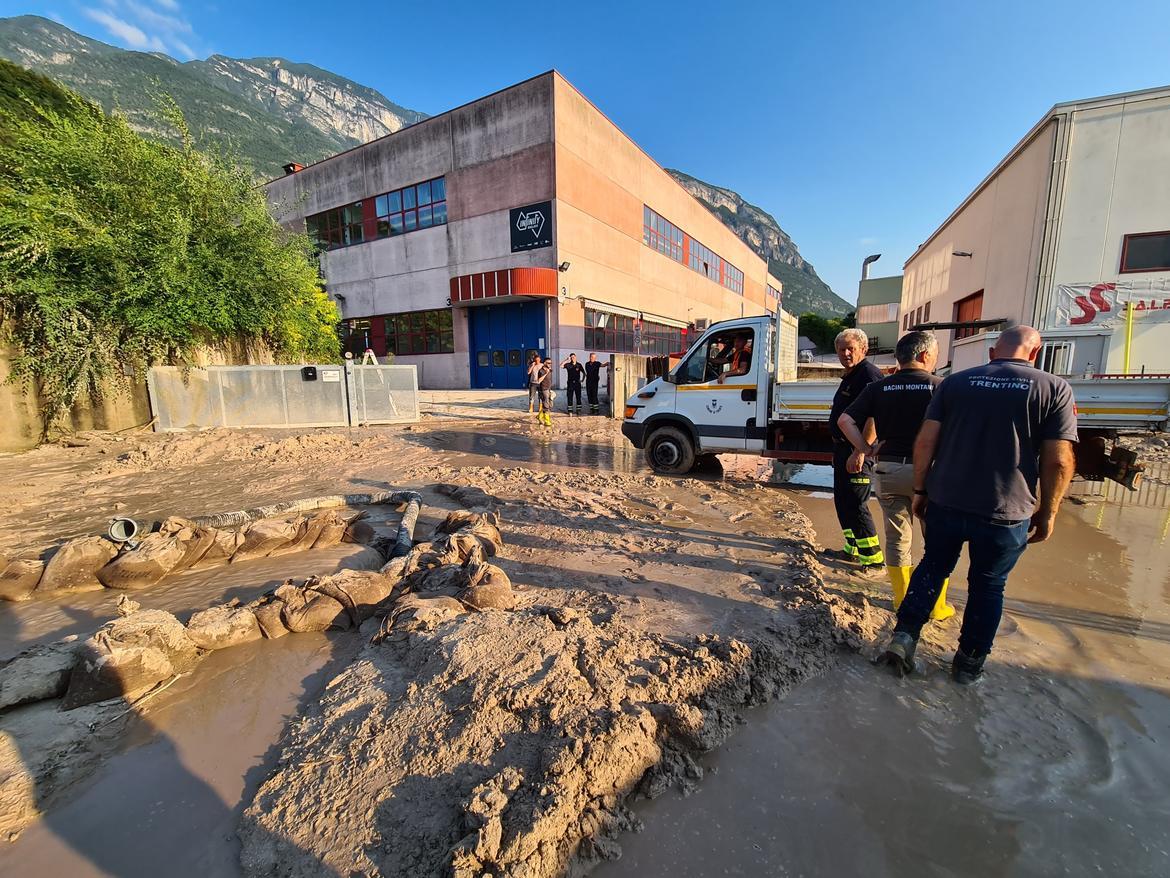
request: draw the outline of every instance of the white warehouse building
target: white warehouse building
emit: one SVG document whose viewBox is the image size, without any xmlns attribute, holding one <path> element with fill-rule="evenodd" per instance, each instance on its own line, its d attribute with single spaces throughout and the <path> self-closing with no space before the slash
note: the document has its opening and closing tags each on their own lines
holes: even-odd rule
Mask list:
<svg viewBox="0 0 1170 878">
<path fill-rule="evenodd" d="M 1170 373 L 1170 86 L 1100 98 L 1059 104 L 1051 109 L 906 262 L 899 319 L 901 333 L 916 324 L 1002 319 L 1030 323 L 1041 329 L 1047 342 L 1042 364 L 1051 371 L 1067 374 L 1124 372 L 1127 305 L 1133 307 L 1129 373 Z M 960 369 L 986 360 L 989 339 L 978 329 L 940 331 L 941 361 Z"/>
</svg>

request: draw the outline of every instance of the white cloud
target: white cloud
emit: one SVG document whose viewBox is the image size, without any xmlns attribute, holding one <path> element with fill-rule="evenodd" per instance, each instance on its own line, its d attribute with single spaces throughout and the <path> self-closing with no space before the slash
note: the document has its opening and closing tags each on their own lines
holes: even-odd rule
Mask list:
<svg viewBox="0 0 1170 878">
<path fill-rule="evenodd" d="M 878 244 L 880 239 L 876 237 L 863 237 L 859 239 L 859 245 L 863 247 L 871 247 Z"/>
<path fill-rule="evenodd" d="M 135 0 L 100 0 L 106 9 L 87 7 L 82 10 L 86 16 L 102 25 L 110 34 L 131 48 L 175 55 L 185 60 L 196 58 L 199 53 L 191 46 L 200 42 L 189 20 L 183 16 L 178 0 L 154 0 L 155 5 L 168 11 L 161 12 L 146 3 Z"/>
<path fill-rule="evenodd" d="M 102 10 L 89 8 L 83 8 L 83 14 L 102 25 L 113 35 L 134 48 L 141 49 L 149 47 L 149 40 L 146 34 L 139 28 Z"/>
</svg>

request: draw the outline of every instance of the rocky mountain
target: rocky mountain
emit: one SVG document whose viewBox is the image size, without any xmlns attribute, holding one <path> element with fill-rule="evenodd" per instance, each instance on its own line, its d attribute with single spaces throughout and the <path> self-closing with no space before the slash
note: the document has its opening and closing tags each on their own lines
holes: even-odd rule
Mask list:
<svg viewBox="0 0 1170 878">
<path fill-rule="evenodd" d="M 317 67 L 276 57 L 237 59 L 219 55 L 183 63 L 163 54 L 128 51 L 81 35 L 48 19 L 28 15 L 0 19 L 0 56 L 64 84 L 108 109 L 119 108 L 142 133 L 161 134 L 157 117 L 157 96 L 164 93 L 176 100 L 201 146 L 228 145 L 262 176 L 278 176 L 285 161 L 312 162 L 392 132 L 426 118 L 425 114 L 398 106 L 377 91 Z M 854 307 L 833 293 L 771 215 L 732 192 L 674 170 L 669 172 L 769 263 L 770 271 L 784 283 L 784 308 L 794 314 L 810 311 L 826 316 L 846 314 Z"/>
<path fill-rule="evenodd" d="M 183 110 L 194 133 L 205 144 L 229 144 L 263 176 L 276 176 L 286 161 L 311 162 L 425 119 L 425 114 L 402 108 L 374 90 L 316 67 L 279 58 L 234 59 L 221 56 L 181 63 L 163 54 L 127 51 L 81 35 L 57 23 L 33 15 L 0 19 L 0 57 L 55 79 L 108 109 L 118 108 L 143 133 L 158 133 L 155 97 L 160 91 L 170 95 Z"/>
<path fill-rule="evenodd" d="M 697 199 L 702 202 L 759 255 L 767 261 L 772 274 L 783 282 L 783 307 L 794 315 L 811 312 L 824 316 L 839 316 L 853 311 L 855 307 L 837 295 L 818 276 L 813 266 L 802 257 L 795 243 L 770 214 L 745 200 L 736 192 L 704 182 L 677 170 L 667 169 L 672 176 Z"/>
</svg>

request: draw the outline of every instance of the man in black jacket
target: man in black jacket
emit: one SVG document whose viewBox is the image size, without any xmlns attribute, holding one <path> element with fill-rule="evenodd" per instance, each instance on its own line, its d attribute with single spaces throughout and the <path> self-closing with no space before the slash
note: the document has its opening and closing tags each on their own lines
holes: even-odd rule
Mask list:
<svg viewBox="0 0 1170 878">
<path fill-rule="evenodd" d="M 866 358 L 868 351 L 868 338 L 861 330 L 850 328 L 839 333 L 835 341 L 836 352 L 845 372 L 833 399 L 830 415 L 830 431 L 833 441 L 833 491 L 835 508 L 845 541 L 844 556 L 860 564 L 865 575 L 881 574 L 884 563 L 874 521 L 867 504 L 871 493 L 872 460 L 865 456 L 854 456 L 852 446 L 838 426 L 839 418 L 869 384 L 882 378 L 882 372 Z M 872 442 L 874 438 L 871 424 L 865 441 Z"/>
</svg>

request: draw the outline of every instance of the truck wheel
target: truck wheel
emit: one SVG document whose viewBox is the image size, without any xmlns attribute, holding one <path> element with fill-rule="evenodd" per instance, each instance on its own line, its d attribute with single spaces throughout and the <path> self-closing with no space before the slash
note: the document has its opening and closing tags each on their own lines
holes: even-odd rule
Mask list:
<svg viewBox="0 0 1170 878">
<path fill-rule="evenodd" d="M 667 426 L 653 432 L 646 444 L 646 455 L 648 463 L 655 472 L 667 475 L 683 475 L 693 468 L 695 460 L 695 449 L 690 437 L 678 428 Z"/>
</svg>

